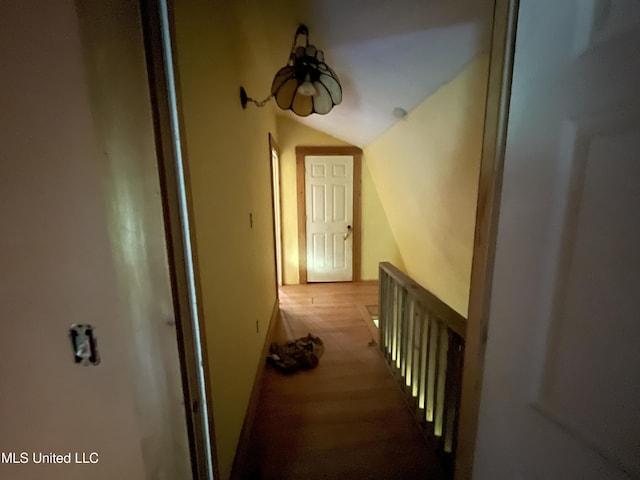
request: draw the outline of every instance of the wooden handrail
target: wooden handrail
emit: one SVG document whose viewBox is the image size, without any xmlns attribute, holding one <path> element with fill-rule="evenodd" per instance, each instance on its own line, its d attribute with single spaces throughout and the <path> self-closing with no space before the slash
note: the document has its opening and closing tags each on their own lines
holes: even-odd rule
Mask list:
<svg viewBox="0 0 640 480">
<path fill-rule="evenodd" d="M 467 320 L 436 296 L 389 262 L 381 262 L 379 265 L 380 269 L 385 271 L 388 275 L 395 279 L 410 295 L 413 295 L 416 301 L 435 314 L 441 322 L 445 324 L 450 329 L 456 333 L 463 339 L 465 338 L 466 326 Z"/>
</svg>

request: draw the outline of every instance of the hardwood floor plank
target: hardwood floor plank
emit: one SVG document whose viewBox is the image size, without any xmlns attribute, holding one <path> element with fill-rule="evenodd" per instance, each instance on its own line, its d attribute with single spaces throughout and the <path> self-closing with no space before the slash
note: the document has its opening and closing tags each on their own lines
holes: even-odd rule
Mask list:
<svg viewBox="0 0 640 480">
<path fill-rule="evenodd" d="M 234 479 L 381 479 L 426 479 L 437 480 L 450 478 L 434 453 L 434 448 L 423 436 L 406 406 L 399 388 L 376 345 L 370 345 L 373 334 L 365 322 L 366 307 L 377 304 L 378 286 L 376 282 L 316 284 L 281 287 L 281 319 L 274 332 L 274 341 L 285 341 L 312 333 L 323 339 L 325 350 L 316 369 L 284 375 L 271 368 L 266 368 L 248 451 L 247 471 L 234 473 Z"/>
</svg>

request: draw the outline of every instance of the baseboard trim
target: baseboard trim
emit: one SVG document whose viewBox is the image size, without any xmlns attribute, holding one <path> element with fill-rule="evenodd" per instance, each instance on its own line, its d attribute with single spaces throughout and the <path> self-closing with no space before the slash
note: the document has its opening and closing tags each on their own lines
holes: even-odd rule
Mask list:
<svg viewBox="0 0 640 480">
<path fill-rule="evenodd" d="M 269 323 L 256 374 L 254 381 L 250 398 L 237 447 L 232 468 L 231 476 L 231 480 L 243 480 L 246 469 L 250 436 L 256 414 L 264 372 L 266 364 L 266 359 L 280 312 L 279 299 L 276 298 Z"/>
</svg>

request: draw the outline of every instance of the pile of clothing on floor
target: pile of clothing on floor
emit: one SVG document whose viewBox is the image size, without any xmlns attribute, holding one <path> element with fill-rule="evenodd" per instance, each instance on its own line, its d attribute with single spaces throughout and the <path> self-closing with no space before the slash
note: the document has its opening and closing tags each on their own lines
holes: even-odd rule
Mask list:
<svg viewBox="0 0 640 480">
<path fill-rule="evenodd" d="M 270 345 L 269 354 L 267 358 L 268 362 L 278 370 L 284 373 L 292 373 L 302 369 L 311 369 L 316 368 L 324 351 L 324 346 L 323 342 L 320 338 L 309 333 L 306 337 L 302 337 L 295 340 L 284 343 L 273 343 Z"/>
</svg>

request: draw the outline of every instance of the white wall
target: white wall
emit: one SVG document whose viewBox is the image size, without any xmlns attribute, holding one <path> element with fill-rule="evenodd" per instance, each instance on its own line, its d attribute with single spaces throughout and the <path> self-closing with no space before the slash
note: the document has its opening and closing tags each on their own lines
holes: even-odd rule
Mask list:
<svg viewBox="0 0 640 480">
<path fill-rule="evenodd" d="M 99 148 L 104 154 L 105 176 L 109 228 L 117 277 L 118 291 L 124 309 L 122 315 L 127 321 L 132 347 L 127 353 L 131 373 L 134 379 L 135 402 L 147 480 L 191 477 L 191 469 L 172 295 L 170 281 L 156 151 L 141 22 L 138 3 L 130 0 L 110 0 L 109 2 L 77 1 L 81 33 L 92 111 Z"/>
<path fill-rule="evenodd" d="M 131 344 L 133 314 L 120 292 L 132 286 L 123 277 L 117 278 L 108 223 L 107 202 L 116 209 L 115 197 L 107 198 L 105 153 L 96 140 L 74 0 L 50 2 L 27 0 L 0 3 L 0 183 L 0 419 L 0 452 L 54 453 L 98 452 L 98 464 L 0 465 L 0 478 L 14 480 L 44 478 L 49 480 L 100 479 L 140 480 L 147 477 L 140 437 L 153 440 L 141 431 L 128 356 Z M 67 328 L 77 321 L 95 325 L 103 363 L 94 368 L 75 365 Z M 137 257 L 135 261 L 151 263 L 156 257 Z M 148 354 L 144 359 L 151 364 L 161 360 Z M 131 228 L 132 236 L 144 229 Z"/>
</svg>

